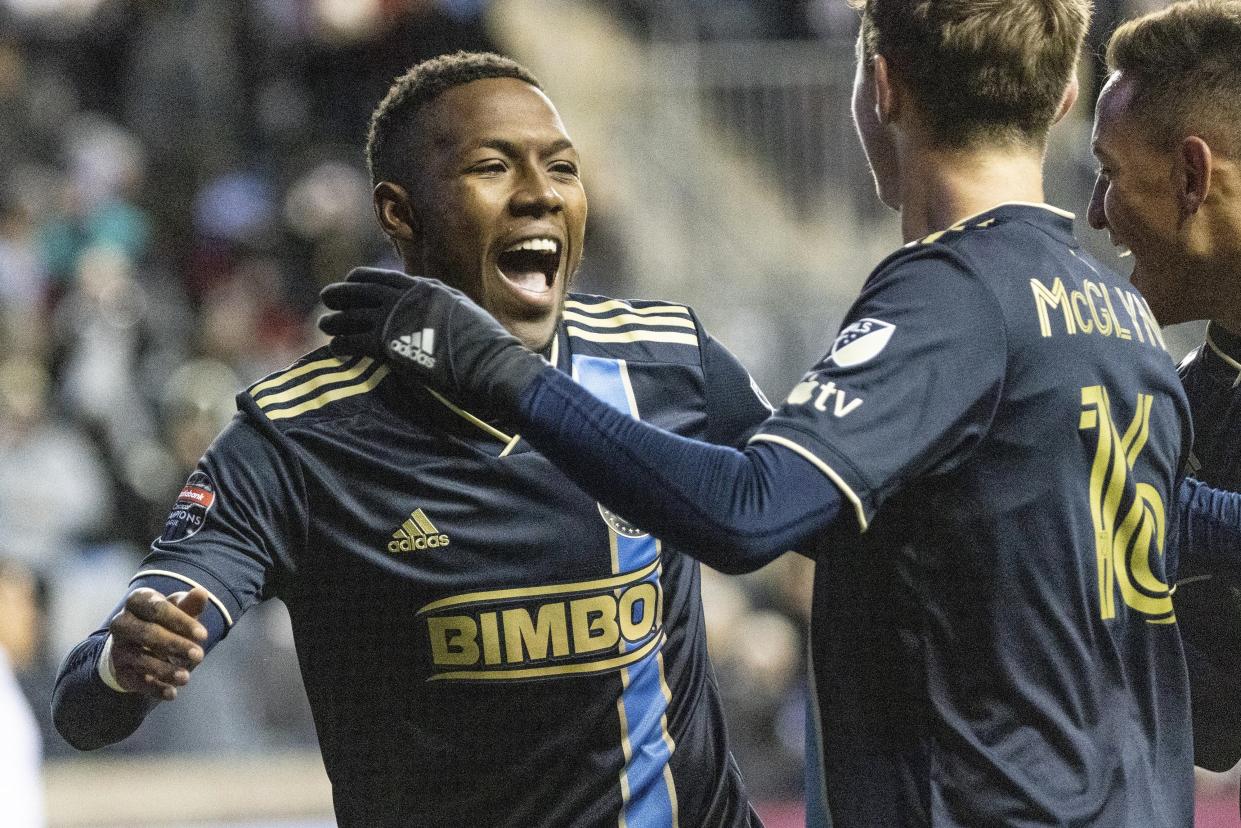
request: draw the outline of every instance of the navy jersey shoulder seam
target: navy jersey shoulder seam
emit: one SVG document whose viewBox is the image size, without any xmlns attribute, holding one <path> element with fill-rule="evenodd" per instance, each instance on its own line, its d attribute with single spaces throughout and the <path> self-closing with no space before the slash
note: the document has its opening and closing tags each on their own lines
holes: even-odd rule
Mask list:
<svg viewBox="0 0 1241 828">
<path fill-rule="evenodd" d="M 972 448 L 961 457 L 961 463 L 966 462 L 986 441 L 985 437 L 990 433 L 997 413 L 1006 391 L 1010 371 L 1011 347 L 1012 337 L 1008 327 L 1004 304 L 996 294 L 991 284 L 979 275 L 979 271 L 967 250 L 959 252 L 948 247 L 958 257 L 965 266 L 970 277 L 980 285 L 990 299 L 994 309 L 1003 343 L 1003 371 L 987 419 L 987 428 L 983 438 L 979 439 Z"/>
<path fill-rule="evenodd" d="M 960 462 L 964 464 L 986 441 L 986 437 L 990 432 L 1006 390 L 1010 366 L 1012 340 L 1004 312 L 1004 306 L 990 284 L 981 275 L 967 251 L 961 251 L 939 240 L 926 244 L 904 248 L 900 252 L 938 253 L 956 265 L 969 279 L 980 287 L 993 305 L 1003 344 L 1004 353 L 1002 374 L 987 417 L 987 427 L 982 436 L 971 448 L 960 457 Z M 896 259 L 883 268 L 898 267 L 906 260 Z M 965 239 L 965 232 L 952 236 L 953 242 Z M 909 265 L 914 265 L 917 261 L 909 261 Z"/>
<path fill-rule="evenodd" d="M 309 538 L 309 504 L 305 501 L 306 487 L 306 477 L 301 459 L 289 444 L 290 440 L 273 422 L 257 410 L 257 405 L 247 390 L 241 393 L 238 408 L 246 422 L 265 439 L 270 442 L 289 467 L 290 473 L 294 475 L 302 499 L 301 520 L 301 539 L 303 548 Z"/>
<path fill-rule="evenodd" d="M 625 298 L 583 293 L 568 293 L 565 299 L 588 307 L 582 308 L 565 308 L 566 311 L 589 311 L 591 307 L 613 302 L 626 306 L 640 314 L 653 307 L 677 308 L 678 316 L 683 314 L 686 321 L 692 322 L 694 327 L 693 342 L 669 342 L 641 339 L 631 342 L 610 342 L 600 341 L 569 332 L 568 328 L 571 322 L 562 316 L 558 324 L 558 330 L 564 331 L 567 340 L 582 339 L 591 347 L 606 352 L 610 358 L 623 359 L 634 364 L 651 365 L 655 364 L 686 365 L 691 363 L 658 358 L 644 359 L 633 351 L 635 346 L 656 349 L 667 347 L 693 347 L 701 351 L 703 347 L 703 330 L 691 307 L 684 303 L 668 300 L 640 298 Z M 678 325 L 678 331 L 659 330 L 658 322 L 652 333 L 679 333 L 683 328 Z M 616 309 L 608 309 L 600 313 L 605 313 Z M 698 359 L 701 368 L 701 353 Z M 690 336 L 686 329 L 685 336 Z M 600 319 L 612 318 L 605 316 Z"/>
<path fill-rule="evenodd" d="M 363 356 L 350 367 L 355 369 L 364 361 L 369 362 L 359 376 L 345 380 L 342 387 L 349 388 L 364 386 L 371 382 L 375 383 L 367 389 L 340 399 L 331 400 L 291 417 L 271 417 L 260 408 L 258 400 L 252 392 L 253 388 L 310 362 L 315 358 L 324 356 L 324 348 L 311 352 L 284 369 L 277 371 L 250 385 L 243 391 L 241 396 L 248 398 L 254 403 L 255 413 L 273 425 L 277 432 L 281 432 L 280 426 L 275 425 L 278 419 L 289 426 L 304 425 L 309 422 L 330 422 L 357 414 L 356 397 L 373 400 L 380 388 L 392 375 L 387 362 Z M 277 413 L 283 409 L 273 409 Z M 382 371 L 382 376 L 375 378 Z"/>
</svg>

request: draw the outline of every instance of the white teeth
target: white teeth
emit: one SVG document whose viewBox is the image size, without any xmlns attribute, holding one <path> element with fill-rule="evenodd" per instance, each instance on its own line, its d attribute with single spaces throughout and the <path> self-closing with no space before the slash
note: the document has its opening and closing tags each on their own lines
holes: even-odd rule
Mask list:
<svg viewBox="0 0 1241 828">
<path fill-rule="evenodd" d="M 557 253 L 559 249 L 559 244 L 556 240 L 548 238 L 534 238 L 517 242 L 505 249 L 504 252 L 527 251 L 533 251 L 549 253 Z"/>
</svg>

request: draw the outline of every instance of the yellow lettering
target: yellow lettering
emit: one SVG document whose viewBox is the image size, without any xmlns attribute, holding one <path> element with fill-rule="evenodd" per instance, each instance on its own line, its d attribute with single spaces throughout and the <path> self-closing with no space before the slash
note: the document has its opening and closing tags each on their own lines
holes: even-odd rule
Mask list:
<svg viewBox="0 0 1241 828">
<path fill-rule="evenodd" d="M 659 596 L 654 584 L 643 582 L 634 586 L 622 594 L 618 606 L 618 612 L 622 636 L 628 641 L 637 641 L 649 634 L 656 624 Z"/>
<path fill-rule="evenodd" d="M 1138 295 L 1137 298 L 1139 304 L 1138 307 L 1148 336 L 1152 343 L 1157 343 L 1166 352 L 1167 347 L 1164 341 L 1160 327 L 1144 297 Z"/>
<path fill-rule="evenodd" d="M 498 630 L 497 613 L 493 612 L 486 612 L 481 614 L 479 619 L 482 635 L 484 660 L 486 664 L 493 665 L 501 662 L 500 638 Z"/>
<path fill-rule="evenodd" d="M 611 595 L 604 594 L 577 599 L 570 602 L 570 613 L 572 620 L 574 653 L 584 653 L 608 649 L 617 645 L 620 635 L 616 619 L 617 606 L 615 601 Z"/>
<path fill-rule="evenodd" d="M 527 657 L 532 660 L 541 660 L 548 657 L 549 646 L 553 656 L 562 657 L 569 654 L 569 642 L 564 602 L 539 606 L 537 622 L 533 622 L 528 611 L 523 608 L 504 610 L 501 615 L 504 629 L 505 645 L 508 663 L 519 663 Z"/>
<path fill-rule="evenodd" d="M 1132 333 L 1124 326 L 1114 309 L 1110 293 L 1103 287 L 1101 292 L 1107 307 L 1109 315 L 1114 325 L 1116 335 L 1123 340 L 1132 340 Z"/>
<path fill-rule="evenodd" d="M 1134 329 L 1138 336 L 1139 342 L 1145 343 L 1145 339 L 1142 334 L 1138 314 L 1135 308 L 1138 301 L 1137 295 L 1119 288 L 1115 288 L 1116 292 L 1128 314 L 1133 324 Z"/>
<path fill-rule="evenodd" d="M 1152 395 L 1138 394 L 1135 416 L 1122 436 L 1112 419 L 1108 392 L 1101 386 L 1082 387 L 1082 409 L 1079 420 L 1079 429 L 1097 432 L 1098 438 L 1089 481 L 1089 499 L 1095 534 L 1100 616 L 1104 621 L 1116 616 L 1115 594 L 1118 588 L 1124 605 L 1159 622 L 1173 619 L 1173 607 L 1170 588 L 1151 567 L 1151 558 L 1163 555 L 1166 518 L 1162 500 L 1157 490 L 1149 484 L 1132 480 L 1130 476 L 1149 436 Z M 1122 516 L 1122 505 L 1130 489 L 1136 495 Z"/>
<path fill-rule="evenodd" d="M 1086 279 L 1083 285 L 1087 301 L 1094 324 L 1099 334 L 1105 336 L 1111 335 L 1113 330 L 1112 320 L 1107 312 L 1105 304 L 1102 314 L 1098 309 L 1094 297 L 1096 295 L 1105 300 L 1107 294 L 1100 286 Z"/>
<path fill-rule="evenodd" d="M 1070 297 L 1074 315 L 1082 332 L 1088 334 L 1094 330 L 1094 325 L 1083 317 L 1080 305 L 1087 304 L 1086 296 L 1082 292 L 1074 290 L 1070 293 Z"/>
<path fill-rule="evenodd" d="M 1052 333 L 1048 308 L 1059 307 L 1063 315 L 1067 333 L 1071 335 L 1076 332 L 1071 305 L 1067 291 L 1061 279 L 1057 277 L 1052 284 L 1051 290 L 1047 288 L 1037 279 L 1032 278 L 1030 281 L 1040 322 L 1040 330 L 1043 337 L 1051 337 Z"/>
<path fill-rule="evenodd" d="M 473 618 L 466 616 L 446 616 L 435 618 L 428 618 L 428 630 L 431 644 L 433 663 L 440 665 L 472 665 L 478 661 L 479 651 L 476 639 L 477 633 L 477 626 Z"/>
</svg>

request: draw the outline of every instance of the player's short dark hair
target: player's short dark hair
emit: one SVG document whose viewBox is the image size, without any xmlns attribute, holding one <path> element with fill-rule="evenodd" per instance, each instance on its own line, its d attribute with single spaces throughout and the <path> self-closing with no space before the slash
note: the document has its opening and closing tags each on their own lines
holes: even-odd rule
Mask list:
<svg viewBox="0 0 1241 828">
<path fill-rule="evenodd" d="M 1214 148 L 1225 149 L 1235 155 L 1241 155 L 1241 0 L 1187 0 L 1121 25 L 1112 36 L 1107 49 L 1108 67 L 1133 83 L 1132 111 L 1147 128 L 1147 135 L 1161 145 L 1173 146 L 1189 134 L 1201 135 Z"/>
<path fill-rule="evenodd" d="M 420 108 L 449 89 L 477 80 L 493 78 L 514 78 L 541 90 L 542 86 L 531 72 L 513 60 L 493 53 L 459 51 L 429 59 L 414 66 L 396 79 L 372 114 L 367 138 L 366 157 L 373 185 L 386 180 L 408 188 L 417 177 L 417 114 Z"/>
<path fill-rule="evenodd" d="M 858 59 L 869 60 L 879 53 L 911 90 L 927 120 L 934 142 L 943 147 L 966 147 L 981 141 L 1010 141 L 1041 147 L 1054 119 L 1077 62 L 1090 17 L 1091 0 L 849 0 L 862 14 Z"/>
</svg>

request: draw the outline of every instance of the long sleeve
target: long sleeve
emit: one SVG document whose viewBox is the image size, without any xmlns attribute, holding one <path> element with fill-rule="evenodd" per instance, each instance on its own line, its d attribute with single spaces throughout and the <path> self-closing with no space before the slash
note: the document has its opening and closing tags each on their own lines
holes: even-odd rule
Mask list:
<svg viewBox="0 0 1241 828">
<path fill-rule="evenodd" d="M 733 573 L 755 570 L 828 525 L 839 511 L 841 500 L 838 490 L 808 461 L 781 446 L 760 443 L 741 450 L 689 440 L 628 417 L 586 392 L 564 374 L 548 369 L 529 385 L 518 402 L 525 436 L 581 487 L 622 516 L 641 516 L 642 527 L 721 571 Z M 623 465 L 628 473 L 622 476 L 606 471 Z"/>
<path fill-rule="evenodd" d="M 292 546 L 300 543 L 303 510 L 295 475 L 273 444 L 240 416 L 212 444 L 176 500 L 162 536 L 157 539 L 126 591 L 147 586 L 164 595 L 202 586 L 211 598 L 200 619 L 209 632 L 202 649 L 208 654 L 246 610 L 267 596 L 273 573 Z M 68 654 L 61 666 L 53 696 L 53 720 L 59 733 L 74 747 L 87 750 L 118 742 L 133 733 L 156 703 L 139 694 L 121 693 L 107 686 L 99 675 L 99 658 L 108 636 L 107 624 L 123 607 L 124 597 L 102 625 Z"/>
<path fill-rule="evenodd" d="M 80 750 L 92 750 L 123 740 L 132 734 L 159 702 L 142 694 L 120 692 L 106 685 L 99 674 L 99 661 L 109 633 L 105 624 L 76 646 L 64 659 L 58 672 L 52 703 L 53 722 L 58 732 L 72 746 Z M 224 616 L 215 605 L 209 603 L 199 618 L 209 634 L 202 647 L 207 654 L 225 636 L 227 627 Z M 187 589 L 190 585 L 175 577 L 167 575 L 141 574 L 132 580 L 129 588 L 147 587 L 165 595 Z M 123 608 L 123 599 L 108 616 L 109 620 Z"/>
<path fill-rule="evenodd" d="M 120 693 L 105 685 L 98 673 L 98 661 L 107 637 L 107 631 L 101 629 L 80 643 L 66 657 L 59 671 L 54 691 L 52 709 L 55 727 L 66 741 L 78 750 L 93 750 L 122 740 L 133 733 L 156 704 L 155 700 L 136 693 Z"/>
</svg>

